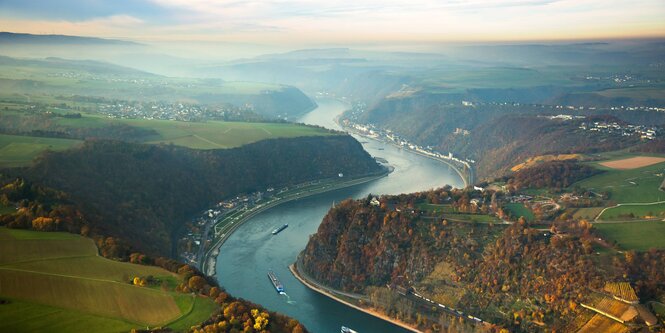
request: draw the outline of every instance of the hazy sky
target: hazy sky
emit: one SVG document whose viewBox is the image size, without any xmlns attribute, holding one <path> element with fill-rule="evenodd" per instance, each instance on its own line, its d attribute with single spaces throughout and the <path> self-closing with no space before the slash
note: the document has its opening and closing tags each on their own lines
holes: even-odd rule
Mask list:
<svg viewBox="0 0 665 333">
<path fill-rule="evenodd" d="M 125 38 L 147 41 L 154 40 L 192 40 L 287 44 L 358 43 L 374 41 L 410 42 L 449 41 L 509 41 L 565 39 L 594 39 L 636 37 L 665 37 L 665 0 L 411 0 L 405 1 L 383 0 L 265 0 L 259 1 L 217 0 L 0 0 L 0 31 L 78 35 Z"/>
</svg>

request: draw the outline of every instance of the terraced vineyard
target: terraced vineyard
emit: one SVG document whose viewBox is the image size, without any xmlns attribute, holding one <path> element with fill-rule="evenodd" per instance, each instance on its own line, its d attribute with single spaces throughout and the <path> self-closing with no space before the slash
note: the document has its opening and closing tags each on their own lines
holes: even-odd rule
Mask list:
<svg viewBox="0 0 665 333">
<path fill-rule="evenodd" d="M 211 314 L 214 304 L 209 299 L 196 299 L 192 296 L 175 293 L 159 287 L 139 287 L 129 283 L 133 277 L 151 276 L 167 285 L 179 282 L 178 276 L 160 268 L 113 261 L 98 256 L 96 247 L 92 240 L 75 235 L 63 233 L 48 233 L 0 228 L 0 298 L 9 302 L 0 306 L 0 331 L 49 331 L 76 332 L 85 327 L 97 327 L 99 332 L 109 332 L 126 331 L 132 328 L 161 326 L 177 321 L 180 327 L 188 327 L 204 320 Z M 55 318 L 57 324 L 52 328 Z"/>
</svg>

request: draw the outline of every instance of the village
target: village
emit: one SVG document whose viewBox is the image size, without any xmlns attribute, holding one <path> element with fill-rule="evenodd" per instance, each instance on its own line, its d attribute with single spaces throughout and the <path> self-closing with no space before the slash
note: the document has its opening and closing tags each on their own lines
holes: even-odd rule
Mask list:
<svg viewBox="0 0 665 333">
<path fill-rule="evenodd" d="M 625 136 L 638 136 L 642 139 L 647 140 L 653 140 L 657 138 L 659 134 L 659 127 L 655 126 L 650 126 L 626 124 L 620 124 L 615 121 L 610 122 L 602 121 L 596 121 L 592 122 L 584 122 L 578 128 L 587 131 L 607 134 L 611 134 Z"/>
<path fill-rule="evenodd" d="M 269 187 L 264 191 L 259 191 L 248 194 L 237 196 L 233 198 L 221 201 L 212 208 L 205 210 L 197 217 L 186 224 L 187 229 L 183 236 L 178 241 L 179 256 L 186 262 L 195 266 L 199 266 L 203 250 L 209 246 L 215 238 L 215 233 L 210 233 L 211 228 L 226 217 L 240 210 L 247 210 L 263 202 L 268 201 L 273 198 L 275 194 L 283 193 L 288 191 L 289 187 L 284 187 L 277 191 L 273 187 Z M 315 181 L 310 183 L 317 183 Z"/>
<path fill-rule="evenodd" d="M 357 178 L 348 178 L 342 172 L 333 178 L 314 180 L 290 186 L 286 186 L 279 188 L 269 187 L 262 191 L 258 191 L 247 194 L 242 194 L 230 199 L 220 201 L 211 208 L 205 210 L 185 225 L 185 230 L 177 242 L 178 250 L 178 257 L 184 261 L 200 269 L 210 275 L 214 275 L 214 259 L 219 248 L 237 227 L 256 214 L 264 210 L 282 203 L 316 194 L 360 184 L 385 176 L 388 172 Z"/>
<path fill-rule="evenodd" d="M 253 111 L 251 106 L 236 107 L 231 105 L 219 106 L 212 108 L 208 106 L 193 104 L 154 102 L 144 102 L 116 101 L 112 103 L 99 104 L 97 112 L 110 118 L 123 119 L 171 120 L 189 122 L 211 120 L 233 120 L 242 118 L 244 113 Z"/>
</svg>

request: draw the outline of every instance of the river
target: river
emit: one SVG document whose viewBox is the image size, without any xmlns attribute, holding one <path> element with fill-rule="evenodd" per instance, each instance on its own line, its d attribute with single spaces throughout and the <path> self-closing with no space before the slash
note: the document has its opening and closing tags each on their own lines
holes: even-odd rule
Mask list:
<svg viewBox="0 0 665 333">
<path fill-rule="evenodd" d="M 315 333 L 337 333 L 343 324 L 361 333 L 375 333 L 409 332 L 402 328 L 336 302 L 307 288 L 292 276 L 288 268 L 305 247 L 311 234 L 315 233 L 324 216 L 333 203 L 349 198 L 361 198 L 370 194 L 396 194 L 420 191 L 449 184 L 458 187 L 462 186 L 463 182 L 455 171 L 443 163 L 376 141 L 357 137 L 367 151 L 373 156 L 386 159 L 395 169 L 390 175 L 375 181 L 286 203 L 259 214 L 240 227 L 222 246 L 217 261 L 217 276 L 221 285 L 231 294 L 265 306 L 269 309 L 294 317 Z M 300 122 L 339 129 L 333 119 L 348 108 L 345 104 L 333 99 L 317 100 L 319 107 L 302 117 Z M 277 294 L 266 275 L 271 268 L 284 285 L 287 296 Z M 288 228 L 276 236 L 271 235 L 271 230 L 286 223 L 290 224 Z"/>
</svg>

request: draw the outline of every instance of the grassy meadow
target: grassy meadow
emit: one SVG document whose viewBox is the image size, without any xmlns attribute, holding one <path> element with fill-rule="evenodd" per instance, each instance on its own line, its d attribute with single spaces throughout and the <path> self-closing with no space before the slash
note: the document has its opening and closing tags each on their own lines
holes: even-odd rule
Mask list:
<svg viewBox="0 0 665 333">
<path fill-rule="evenodd" d="M 306 136 L 329 135 L 330 132 L 320 129 L 303 125 L 282 123 L 256 123 L 211 121 L 203 123 L 166 121 L 158 120 L 130 120 L 126 124 L 156 130 L 160 136 L 148 143 L 169 143 L 195 149 L 209 149 L 232 148 L 266 139 L 299 137 Z"/>
<path fill-rule="evenodd" d="M 111 119 L 95 115 L 85 114 L 80 118 L 56 118 L 56 122 L 60 125 L 76 128 L 84 127 L 91 128 L 99 128 L 121 123 L 145 129 L 154 130 L 157 134 L 146 139 L 145 143 L 154 144 L 171 144 L 196 149 L 226 149 L 236 147 L 266 139 L 287 138 L 306 136 L 332 135 L 332 133 L 322 129 L 298 124 L 284 123 L 260 123 L 215 121 L 201 122 L 185 122 L 162 120 L 128 119 Z M 7 167 L 16 167 L 29 165 L 42 152 L 48 150 L 58 151 L 74 147 L 83 141 L 77 140 L 0 134 L 0 168 Z"/>
<path fill-rule="evenodd" d="M 505 208 L 512 213 L 515 217 L 519 218 L 520 217 L 524 217 L 528 222 L 534 221 L 535 217 L 533 213 L 522 204 L 520 203 L 511 203 L 504 205 L 504 209 Z"/>
<path fill-rule="evenodd" d="M 0 320 L 0 331 L 29 331 L 48 327 L 47 331 L 64 332 L 76 332 L 85 327 L 99 327 L 99 331 L 125 331 L 134 327 L 159 326 L 175 323 L 181 328 L 186 328 L 203 320 L 212 313 L 215 306 L 211 300 L 149 287 L 140 287 L 129 284 L 129 280 L 135 276 L 153 276 L 160 280 L 168 281 L 170 285 L 179 279 L 176 275 L 160 268 L 113 261 L 97 256 L 97 249 L 92 240 L 68 233 L 50 233 L 0 228 L 0 298 L 8 300 L 8 304 L 1 305 L 0 319 L 11 314 L 11 320 Z M 50 327 L 54 319 L 60 319 L 54 327 Z"/>
<path fill-rule="evenodd" d="M 421 210 L 433 213 L 453 213 L 456 211 L 455 210 L 452 205 L 448 204 L 438 204 L 424 203 L 425 202 L 417 204 L 417 208 Z"/>
<path fill-rule="evenodd" d="M 5 167 L 13 167 L 27 165 L 37 156 L 42 152 L 46 150 L 51 150 L 56 151 L 68 149 L 81 143 L 81 141 L 77 140 L 54 138 L 35 137 L 10 135 L 0 134 L 0 168 Z"/>
<path fill-rule="evenodd" d="M 450 214 L 444 214 L 444 218 L 451 221 L 463 222 L 478 223 L 497 223 L 502 221 L 497 218 L 489 215 L 483 214 L 473 214 L 455 213 Z"/>
<path fill-rule="evenodd" d="M 79 311 L 51 306 L 9 298 L 9 304 L 0 305 L 0 329 L 6 332 L 49 332 L 72 333 L 87 332 L 91 327 L 95 327 L 95 332 L 108 333 L 124 332 L 129 331 L 137 326 L 125 321 L 111 318 L 107 318 Z"/>
<path fill-rule="evenodd" d="M 465 213 L 457 212 L 453 206 L 449 204 L 433 204 L 425 202 L 417 203 L 417 208 L 421 210 L 429 213 L 434 215 L 443 214 L 443 218 L 454 222 L 481 223 L 491 223 L 489 222 L 497 223 L 502 221 L 494 216 L 483 214 L 477 214 Z"/>
<path fill-rule="evenodd" d="M 665 203 L 657 203 L 659 204 L 645 205 L 625 205 L 609 208 L 604 211 L 600 217 L 601 220 L 623 220 L 632 218 L 643 219 L 663 218 L 665 213 Z"/>
<path fill-rule="evenodd" d="M 225 96 L 259 95 L 268 92 L 282 91 L 285 87 L 275 84 L 248 82 L 226 82 L 214 80 L 165 77 L 104 63 L 92 63 L 54 60 L 18 61 L 9 60 L 0 61 L 0 96 L 4 99 L 12 99 L 29 94 L 35 101 L 54 102 L 53 96 L 61 95 L 84 94 L 90 96 L 103 96 L 110 98 L 144 100 L 159 100 L 197 102 L 207 96 Z"/>
<path fill-rule="evenodd" d="M 85 114 L 80 118 L 61 118 L 57 120 L 58 124 L 71 127 L 103 127 L 120 123 L 145 129 L 157 131 L 157 135 L 149 139 L 148 143 L 169 143 L 195 149 L 209 149 L 232 148 L 266 139 L 298 137 L 303 136 L 331 135 L 327 130 L 298 124 L 286 123 L 264 123 L 242 122 L 209 121 L 205 122 L 187 122 L 164 120 L 132 119 L 112 119 L 97 115 Z"/>
<path fill-rule="evenodd" d="M 593 165 L 606 171 L 604 173 L 588 178 L 574 184 L 573 186 L 579 186 L 597 192 L 608 192 L 610 195 L 609 199 L 617 203 L 649 203 L 665 200 L 665 193 L 659 189 L 663 179 L 663 175 L 665 171 L 665 162 L 649 166 L 630 170 L 620 170 L 607 168 L 595 163 Z"/>
<path fill-rule="evenodd" d="M 593 220 L 603 209 L 603 207 L 586 207 L 584 208 L 580 208 L 574 209 L 573 216 L 573 218 L 580 219 Z"/>
<path fill-rule="evenodd" d="M 599 232 L 602 237 L 611 240 L 615 240 L 618 244 L 619 248 L 626 250 L 634 250 L 645 251 L 652 248 L 665 249 L 665 222 L 661 221 L 644 221 L 640 222 L 610 223 L 598 223 L 594 224 L 594 228 Z"/>
</svg>

